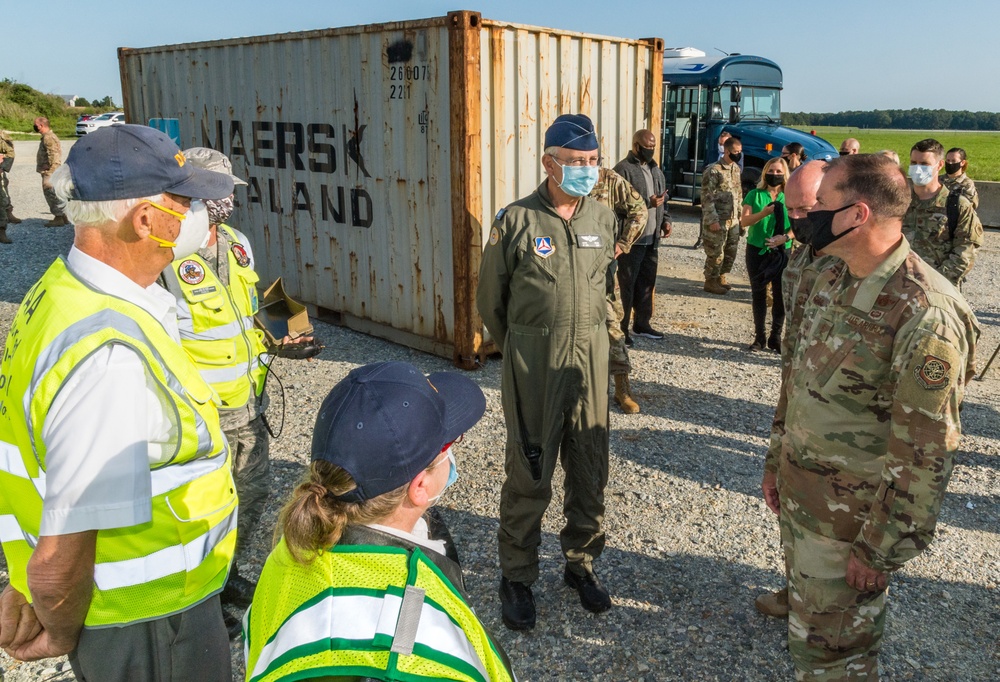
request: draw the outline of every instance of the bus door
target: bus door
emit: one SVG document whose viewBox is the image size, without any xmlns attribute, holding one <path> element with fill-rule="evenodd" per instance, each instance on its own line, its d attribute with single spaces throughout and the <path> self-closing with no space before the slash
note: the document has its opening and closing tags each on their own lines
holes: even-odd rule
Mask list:
<svg viewBox="0 0 1000 682">
<path fill-rule="evenodd" d="M 707 115 L 711 91 L 701 86 L 669 86 L 665 102 L 662 164 L 670 189 L 671 200 L 695 204 L 699 202 L 701 173 L 704 164 Z"/>
</svg>

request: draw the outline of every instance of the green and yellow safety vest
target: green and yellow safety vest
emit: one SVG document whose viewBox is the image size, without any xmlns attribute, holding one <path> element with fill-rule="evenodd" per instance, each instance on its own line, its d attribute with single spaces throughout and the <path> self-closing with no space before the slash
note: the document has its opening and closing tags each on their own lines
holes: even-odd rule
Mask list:
<svg viewBox="0 0 1000 682">
<path fill-rule="evenodd" d="M 198 253 L 176 261 L 163 273 L 166 287 L 177 299 L 179 328 L 182 344 L 197 366 L 202 376 L 219 394 L 224 409 L 243 407 L 263 390 L 266 368 L 259 359 L 266 351 L 263 341 L 263 333 L 254 327 L 253 316 L 258 311 L 258 297 L 256 287 L 259 278 L 250 265 L 247 250 L 234 229 L 226 225 L 219 225 L 218 230 L 224 232 L 230 244 L 227 253 L 229 284 L 225 284 Z"/>
<path fill-rule="evenodd" d="M 371 677 L 382 680 L 458 680 L 470 682 L 509 681 L 516 679 L 480 622 L 451 581 L 419 547 L 410 550 L 393 546 L 369 545 L 336 545 L 307 564 L 295 562 L 283 538 L 265 562 L 252 605 L 245 617 L 246 680 L 256 682 L 331 676 Z"/>
<path fill-rule="evenodd" d="M 228 446 L 219 425 L 215 392 L 203 381 L 185 352 L 150 313 L 122 299 L 93 290 L 74 276 L 61 258 L 54 262 L 25 298 L 15 318 L 5 346 L 0 377 L 0 538 L 9 568 L 11 585 L 30 599 L 26 566 L 38 541 L 45 493 L 47 449 L 41 433 L 52 402 L 76 368 L 96 350 L 110 344 L 122 344 L 137 352 L 174 411 L 178 430 L 173 456 L 151 464 L 152 517 L 149 523 L 97 532 L 93 598 L 84 624 L 89 627 L 116 626 L 181 612 L 219 591 L 224 585 L 236 545 L 237 498 L 230 470 Z"/>
</svg>

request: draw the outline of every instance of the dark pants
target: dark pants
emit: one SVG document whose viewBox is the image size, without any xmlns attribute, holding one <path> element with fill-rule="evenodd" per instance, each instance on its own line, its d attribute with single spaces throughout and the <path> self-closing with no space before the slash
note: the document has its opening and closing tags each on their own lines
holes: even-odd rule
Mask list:
<svg viewBox="0 0 1000 682">
<path fill-rule="evenodd" d="M 633 245 L 629 253 L 618 256 L 618 274 L 623 312 L 622 331 L 627 334 L 634 309 L 635 319 L 631 327 L 649 328 L 653 310 L 653 298 L 657 275 L 658 245 L 655 241 L 647 245 Z"/>
<path fill-rule="evenodd" d="M 83 630 L 76 648 L 68 657 L 77 682 L 177 682 L 197 680 L 201 682 L 232 682 L 231 657 L 228 635 L 224 624 L 219 597 L 216 595 L 181 613 L 150 621 L 125 626 Z"/>
<path fill-rule="evenodd" d="M 785 314 L 782 292 L 781 275 L 788 261 L 788 256 L 785 249 L 776 250 L 770 249 L 761 256 L 759 248 L 747 243 L 746 252 L 746 263 L 748 275 L 750 280 L 755 340 L 763 345 L 766 340 L 765 329 L 767 285 L 771 283 L 773 300 L 772 313 L 772 320 L 770 336 L 780 340 Z"/>
</svg>

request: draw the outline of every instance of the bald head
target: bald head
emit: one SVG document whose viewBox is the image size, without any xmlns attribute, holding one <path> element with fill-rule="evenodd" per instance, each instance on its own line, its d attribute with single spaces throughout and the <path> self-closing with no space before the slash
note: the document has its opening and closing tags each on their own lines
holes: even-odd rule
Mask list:
<svg viewBox="0 0 1000 682">
<path fill-rule="evenodd" d="M 815 206 L 817 192 L 822 181 L 827 162 L 819 160 L 807 162 L 799 167 L 790 177 L 785 188 L 785 202 L 788 215 L 792 219 L 805 218 L 808 211 Z"/>
<path fill-rule="evenodd" d="M 841 156 L 854 155 L 858 154 L 860 151 L 860 144 L 858 140 L 854 138 L 847 138 L 841 143 L 839 152 Z"/>
<path fill-rule="evenodd" d="M 647 129 L 640 129 L 633 136 L 633 145 L 641 147 L 654 147 L 656 139 L 653 133 Z"/>
</svg>

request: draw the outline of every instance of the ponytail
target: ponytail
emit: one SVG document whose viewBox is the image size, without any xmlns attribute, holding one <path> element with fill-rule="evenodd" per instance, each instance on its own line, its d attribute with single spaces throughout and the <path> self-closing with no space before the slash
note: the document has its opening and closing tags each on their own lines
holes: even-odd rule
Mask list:
<svg viewBox="0 0 1000 682">
<path fill-rule="evenodd" d="M 350 474 L 338 466 L 322 460 L 311 462 L 304 480 L 294 489 L 290 500 L 281 511 L 276 529 L 275 543 L 283 534 L 287 546 L 294 559 L 301 563 L 306 563 L 323 551 L 337 544 L 348 525 L 376 522 L 386 518 L 396 510 L 405 498 L 409 484 L 369 500 L 356 502 L 338 501 L 338 497 L 358 487 Z"/>
</svg>

